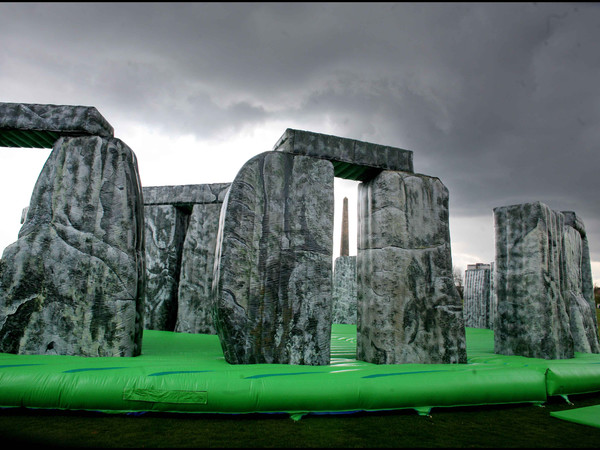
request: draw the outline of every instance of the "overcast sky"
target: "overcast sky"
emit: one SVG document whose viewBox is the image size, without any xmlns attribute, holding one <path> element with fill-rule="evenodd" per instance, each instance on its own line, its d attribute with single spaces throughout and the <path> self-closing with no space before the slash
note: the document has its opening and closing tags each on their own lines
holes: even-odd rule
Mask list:
<svg viewBox="0 0 600 450">
<path fill-rule="evenodd" d="M 242 165 L 254 155 L 270 149 L 288 127 L 345 137 L 412 150 L 415 172 L 439 177 L 450 191 L 450 222 L 453 263 L 463 271 L 467 264 L 494 261 L 493 207 L 541 200 L 554 210 L 575 210 L 587 228 L 595 282 L 600 284 L 600 4 L 594 3 L 176 3 L 0 3 L 0 101 L 95 106 L 115 129 L 115 134 L 136 152 L 143 186 L 231 182 Z M 50 149 L 0 149 L 0 250 L 16 240 L 22 211 Z M 356 218 L 355 183 L 336 180 L 336 195 L 350 195 L 350 219 Z"/>
</svg>

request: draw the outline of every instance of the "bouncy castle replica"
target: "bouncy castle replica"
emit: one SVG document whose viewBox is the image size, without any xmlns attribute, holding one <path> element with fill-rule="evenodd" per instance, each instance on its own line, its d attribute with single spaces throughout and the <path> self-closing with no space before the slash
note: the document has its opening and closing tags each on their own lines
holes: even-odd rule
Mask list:
<svg viewBox="0 0 600 450">
<path fill-rule="evenodd" d="M 491 326 L 473 327 L 474 316 L 466 313 L 453 281 L 449 226 L 448 191 L 439 178 L 414 172 L 412 151 L 288 128 L 270 150 L 250 158 L 230 183 L 141 187 L 135 153 L 113 134 L 113 128 L 94 107 L 0 103 L 0 146 L 53 148 L 36 184 L 18 240 L 3 251 L 0 268 L 0 406 L 117 411 L 225 412 L 286 412 L 296 418 L 308 413 L 412 408 L 427 414 L 433 407 L 523 402 L 542 403 L 550 396 L 600 391 L 600 362 L 597 325 L 590 290 L 589 252 L 582 220 L 573 213 L 555 213 L 541 203 L 496 209 L 496 245 L 497 301 Z M 333 265 L 333 177 L 358 180 L 358 256 L 346 262 L 353 289 L 340 292 Z M 352 319 L 339 311 L 340 296 L 351 296 Z M 544 247 L 549 235 L 558 243 L 549 250 Z M 538 296 L 524 295 L 523 285 L 536 290 Z M 557 273 L 554 284 L 546 283 L 548 272 Z"/>
</svg>

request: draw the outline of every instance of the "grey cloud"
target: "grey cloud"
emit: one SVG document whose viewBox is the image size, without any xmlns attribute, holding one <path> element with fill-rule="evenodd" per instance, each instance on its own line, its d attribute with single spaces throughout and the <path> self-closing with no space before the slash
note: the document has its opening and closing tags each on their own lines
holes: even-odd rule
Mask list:
<svg viewBox="0 0 600 450">
<path fill-rule="evenodd" d="M 414 150 L 415 170 L 440 177 L 451 193 L 451 213 L 469 217 L 491 214 L 491 207 L 540 199 L 555 209 L 573 209 L 581 215 L 591 236 L 593 257 L 600 260 L 599 215 L 597 208 L 600 129 L 600 60 L 596 46 L 600 39 L 600 8 L 597 4 L 445 3 L 92 3 L 84 4 L 0 3 L 0 96 L 6 101 L 21 101 L 93 104 L 114 124 L 125 117 L 169 133 L 195 133 L 200 139 L 228 133 L 275 119 L 308 124 L 327 124 L 336 134 Z"/>
</svg>

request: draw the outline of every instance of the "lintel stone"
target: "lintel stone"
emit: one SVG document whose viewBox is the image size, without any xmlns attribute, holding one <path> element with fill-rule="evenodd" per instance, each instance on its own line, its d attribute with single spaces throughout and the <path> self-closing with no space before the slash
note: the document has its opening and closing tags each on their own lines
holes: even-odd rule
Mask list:
<svg viewBox="0 0 600 450">
<path fill-rule="evenodd" d="M 188 205 L 201 204 L 222 203 L 226 193 L 231 183 L 214 183 L 212 184 L 182 185 L 168 186 L 151 186 L 143 187 L 144 205 L 173 205 L 177 206 Z"/>
<path fill-rule="evenodd" d="M 362 181 L 367 181 L 383 170 L 414 172 L 413 165 L 413 152 L 408 150 L 329 135 L 292 129 L 288 128 L 274 146 L 273 150 L 323 159 L 331 161 L 334 168 L 334 175 L 341 178 Z"/>
<path fill-rule="evenodd" d="M 0 103 L 0 147 L 48 148 L 52 148 L 57 139 L 62 136 L 73 136 L 94 135 L 104 137 L 113 137 L 114 129 L 95 107 L 45 104 L 10 103 Z"/>
</svg>

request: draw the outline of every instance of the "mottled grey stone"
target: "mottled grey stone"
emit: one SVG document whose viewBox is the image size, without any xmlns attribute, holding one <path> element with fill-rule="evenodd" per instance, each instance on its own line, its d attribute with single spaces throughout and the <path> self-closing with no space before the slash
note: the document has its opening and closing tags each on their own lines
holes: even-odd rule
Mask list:
<svg viewBox="0 0 600 450">
<path fill-rule="evenodd" d="M 299 155 L 303 155 L 331 161 L 334 167 L 336 177 L 348 179 L 365 181 L 370 179 L 382 170 L 413 172 L 412 151 L 345 138 L 299 130 L 287 129 L 275 145 L 273 150 Z"/>
<path fill-rule="evenodd" d="M 411 173 L 384 171 L 372 180 L 359 185 L 359 207 L 357 273 L 358 310 L 357 315 L 357 359 L 378 364 L 421 363 L 466 363 L 466 349 L 464 323 L 461 301 L 453 281 L 448 216 L 448 191 L 439 179 Z"/>
<path fill-rule="evenodd" d="M 214 183 L 212 184 L 180 185 L 168 186 L 147 186 L 143 188 L 144 202 L 145 205 L 174 205 L 178 206 L 215 203 L 222 204 L 225 195 L 231 183 Z"/>
<path fill-rule="evenodd" d="M 178 296 L 182 251 L 190 216 L 179 208 L 169 205 L 144 205 L 145 221 L 146 275 L 147 281 L 145 303 L 144 328 L 153 330 L 174 331 L 177 317 L 178 303 Z"/>
<path fill-rule="evenodd" d="M 570 330 L 574 343 L 574 351 L 585 353 L 600 353 L 600 346 L 598 338 L 598 330 L 593 289 L 593 283 L 587 236 L 583 222 L 573 211 L 562 211 L 565 218 L 565 227 L 563 237 L 562 291 L 561 292 L 568 309 Z"/>
<path fill-rule="evenodd" d="M 333 215 L 333 168 L 331 162 L 280 152 L 265 152 L 249 160 L 238 173 L 223 204 L 217 249 L 213 290 L 215 305 L 215 324 L 227 362 L 234 364 L 271 363 L 318 365 L 329 364 L 330 354 Z"/>
<path fill-rule="evenodd" d="M 333 278 L 332 317 L 333 323 L 340 324 L 357 324 L 357 295 L 356 256 L 341 256 L 335 259 Z"/>
<path fill-rule="evenodd" d="M 493 329 L 493 320 L 494 316 L 491 293 L 491 268 L 490 264 L 478 264 L 468 265 L 465 272 L 464 291 L 464 308 L 465 326 L 475 328 Z"/>
<path fill-rule="evenodd" d="M 495 262 L 490 262 L 490 300 L 489 321 L 490 329 L 494 330 L 497 316 L 497 302 L 496 275 L 496 269 Z"/>
<path fill-rule="evenodd" d="M 7 147 L 27 147 L 52 148 L 55 141 L 62 136 L 95 135 L 105 137 L 113 137 L 113 128 L 99 112 L 95 107 L 62 105 L 14 103 L 0 103 L 0 146 Z"/>
<path fill-rule="evenodd" d="M 216 334 L 213 318 L 213 304 L 211 294 L 213 278 L 217 237 L 221 207 L 220 203 L 194 205 L 183 247 L 182 264 L 178 294 L 178 311 L 175 332 Z"/>
<path fill-rule="evenodd" d="M 154 253 L 147 249 L 148 266 L 153 266 L 173 275 L 166 282 L 175 299 L 170 303 L 169 316 L 177 320 L 168 328 L 156 328 L 178 332 L 215 334 L 212 313 L 211 289 L 214 269 L 214 258 L 220 211 L 223 200 L 231 183 L 215 183 L 211 184 L 164 186 L 151 186 L 143 188 L 145 208 L 173 208 L 181 221 L 162 222 L 163 233 L 175 233 L 173 226 L 185 221 L 182 233 L 177 234 L 180 238 L 168 245 L 160 254 Z M 178 255 L 180 262 L 177 267 L 177 274 L 172 271 L 175 267 L 167 258 Z M 149 284 L 153 276 L 148 272 Z M 168 291 L 163 284 L 163 292 Z M 153 299 L 146 299 L 152 304 Z"/>
<path fill-rule="evenodd" d="M 563 232 L 565 225 L 565 219 L 563 214 L 553 211 L 541 202 L 530 203 L 494 208 L 496 244 L 497 308 L 497 318 L 495 326 L 495 352 L 499 354 L 512 355 L 549 359 L 559 359 L 572 358 L 574 354 L 574 345 L 570 330 L 568 312 L 561 293 L 561 268 Z"/>
<path fill-rule="evenodd" d="M 135 154 L 117 138 L 87 137 L 63 137 L 58 140 L 42 170 L 33 191 L 26 221 L 20 230 L 18 240 L 4 250 L 0 272 L 0 352 L 27 354 L 53 354 L 87 356 L 135 356 L 140 354 L 143 325 L 145 277 L 143 206 Z"/>
</svg>

